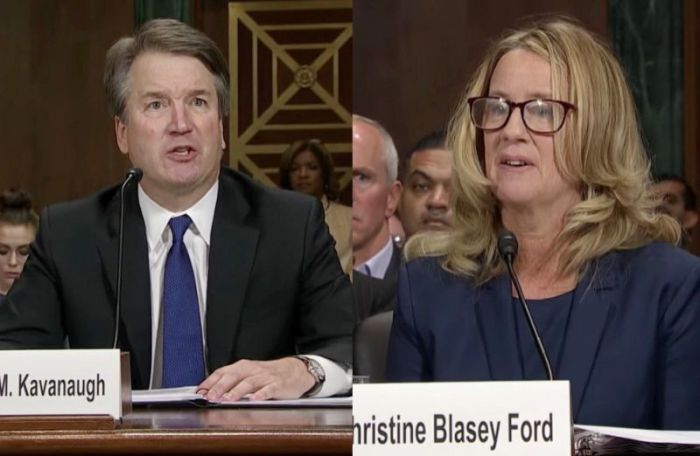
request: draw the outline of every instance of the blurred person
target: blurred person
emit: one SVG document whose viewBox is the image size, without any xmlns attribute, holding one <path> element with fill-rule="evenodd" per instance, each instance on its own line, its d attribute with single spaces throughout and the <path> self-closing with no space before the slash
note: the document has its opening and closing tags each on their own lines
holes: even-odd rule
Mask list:
<svg viewBox="0 0 700 456">
<path fill-rule="evenodd" d="M 407 261 L 400 271 L 398 306 L 394 314 L 386 376 L 393 381 L 470 381 L 544 379 L 547 372 L 498 249 L 499 230 L 509 229 L 520 242 L 514 268 L 549 357 L 554 378 L 570 381 L 573 421 L 579 423 L 640 428 L 700 429 L 700 273 L 700 260 L 673 245 L 681 238 L 678 225 L 670 216 L 658 213 L 650 182 L 650 166 L 639 132 L 634 103 L 622 69 L 607 47 L 581 26 L 565 19 L 550 19 L 510 32 L 492 46 L 469 84 L 451 124 L 448 145 L 454 153 L 455 228 L 445 232 L 415 235 L 405 246 Z"/>
<path fill-rule="evenodd" d="M 682 239 L 681 243 L 684 248 L 688 248 L 692 240 L 693 231 L 698 222 L 699 216 L 697 210 L 696 193 L 684 178 L 670 174 L 663 174 L 656 177 L 653 187 L 654 192 L 661 198 L 661 204 L 659 209 L 676 219 L 682 228 Z"/>
<path fill-rule="evenodd" d="M 445 131 L 435 131 L 420 139 L 416 145 L 407 153 L 403 160 L 403 173 L 402 180 L 403 188 L 399 205 L 399 211 L 404 229 L 408 238 L 419 231 L 430 230 L 446 230 L 452 225 L 452 211 L 450 207 L 452 154 L 446 147 Z"/>
<path fill-rule="evenodd" d="M 325 220 L 335 241 L 335 248 L 345 273 L 350 274 L 352 267 L 351 225 L 352 211 L 350 207 L 338 203 L 339 190 L 331 154 L 320 140 L 314 139 L 306 141 L 298 141 L 292 144 L 281 156 L 279 173 L 281 188 L 300 192 L 320 199 L 325 212 Z"/>
<path fill-rule="evenodd" d="M 0 305 L 14 282 L 21 274 L 29 253 L 29 248 L 35 237 L 38 226 L 38 216 L 33 209 L 30 195 L 25 191 L 18 189 L 11 189 L 0 194 Z"/>
<path fill-rule="evenodd" d="M 124 188 L 124 250 L 123 301 L 117 322 L 114 313 L 121 184 L 79 200 L 50 206 L 42 212 L 39 231 L 23 273 L 12 288 L 0 310 L 0 349 L 61 348 L 66 337 L 71 348 L 117 347 L 130 353 L 132 381 L 134 389 L 193 386 L 209 400 L 235 401 L 247 395 L 256 400 L 332 395 L 349 391 L 348 372 L 352 357 L 352 288 L 347 276 L 343 274 L 318 200 L 260 185 L 242 173 L 220 166 L 225 146 L 223 124 L 229 109 L 230 94 L 228 64 L 210 37 L 189 26 L 173 19 L 155 19 L 146 23 L 132 35 L 119 40 L 107 51 L 104 81 L 119 149 L 142 173 L 142 179 Z"/>
</svg>

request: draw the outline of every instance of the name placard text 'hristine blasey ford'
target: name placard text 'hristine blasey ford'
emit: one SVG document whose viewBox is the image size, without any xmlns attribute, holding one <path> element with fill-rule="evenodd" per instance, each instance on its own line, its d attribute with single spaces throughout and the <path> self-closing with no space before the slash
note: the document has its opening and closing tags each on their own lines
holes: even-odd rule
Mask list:
<svg viewBox="0 0 700 456">
<path fill-rule="evenodd" d="M 353 386 L 353 456 L 386 455 L 424 455 L 429 454 L 452 455 L 512 455 L 517 454 L 570 455 L 572 447 L 570 394 L 568 381 L 521 381 L 517 382 L 474 382 L 379 384 L 362 384 Z"/>
<path fill-rule="evenodd" d="M 110 415 L 116 419 L 122 417 L 120 350 L 72 350 L 20 350 L 0 351 L 0 415 Z"/>
</svg>

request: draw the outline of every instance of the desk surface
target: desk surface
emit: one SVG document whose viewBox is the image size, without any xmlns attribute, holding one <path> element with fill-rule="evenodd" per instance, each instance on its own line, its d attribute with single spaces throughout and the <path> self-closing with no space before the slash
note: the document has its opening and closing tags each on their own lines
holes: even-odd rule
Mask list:
<svg viewBox="0 0 700 456">
<path fill-rule="evenodd" d="M 350 408 L 306 409 L 222 409 L 200 408 L 161 408 L 138 408 L 125 417 L 123 423 L 113 430 L 12 430 L 0 432 L 0 454 L 234 454 L 352 454 L 352 417 Z"/>
</svg>

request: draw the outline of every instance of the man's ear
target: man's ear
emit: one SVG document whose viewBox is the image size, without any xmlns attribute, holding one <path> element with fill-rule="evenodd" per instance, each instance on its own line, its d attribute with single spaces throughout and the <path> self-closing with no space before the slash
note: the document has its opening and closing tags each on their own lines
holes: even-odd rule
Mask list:
<svg viewBox="0 0 700 456">
<path fill-rule="evenodd" d="M 221 149 L 222 151 L 226 150 L 226 143 L 224 138 L 223 119 L 221 119 L 219 120 L 219 124 L 221 139 Z"/>
<path fill-rule="evenodd" d="M 114 117 L 115 132 L 117 143 L 120 150 L 123 154 L 128 154 L 127 125 L 117 116 Z"/>
<path fill-rule="evenodd" d="M 402 189 L 402 185 L 400 181 L 396 180 L 391 184 L 387 198 L 387 203 L 385 212 L 385 216 L 388 220 L 395 212 L 397 208 L 401 195 Z"/>
<path fill-rule="evenodd" d="M 687 232 L 691 232 L 697 224 L 700 217 L 697 211 L 693 210 L 686 210 L 683 215 L 682 226 Z"/>
</svg>

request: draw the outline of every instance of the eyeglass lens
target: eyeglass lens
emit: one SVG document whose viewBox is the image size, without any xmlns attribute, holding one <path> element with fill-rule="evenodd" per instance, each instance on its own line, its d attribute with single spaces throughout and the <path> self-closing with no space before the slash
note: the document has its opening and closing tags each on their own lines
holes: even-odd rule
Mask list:
<svg viewBox="0 0 700 456">
<path fill-rule="evenodd" d="M 550 133 L 557 131 L 561 126 L 565 112 L 565 107 L 556 101 L 540 100 L 532 100 L 521 107 L 523 120 L 527 128 L 535 132 Z M 472 118 L 476 126 L 483 129 L 493 130 L 502 128 L 507 122 L 513 108 L 506 101 L 495 98 L 481 98 L 474 101 L 472 105 Z"/>
</svg>

